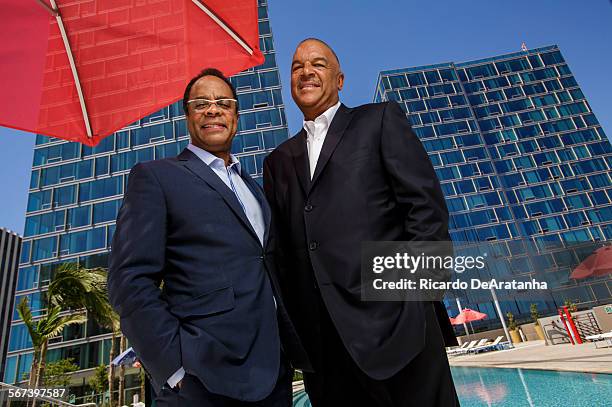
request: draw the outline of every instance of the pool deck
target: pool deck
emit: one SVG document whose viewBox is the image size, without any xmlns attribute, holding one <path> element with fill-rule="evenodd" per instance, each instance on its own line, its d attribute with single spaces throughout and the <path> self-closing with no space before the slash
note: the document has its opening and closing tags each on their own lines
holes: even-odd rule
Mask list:
<svg viewBox="0 0 612 407">
<path fill-rule="evenodd" d="M 538 369 L 565 371 L 612 374 L 612 347 L 604 347 L 596 348 L 594 343 L 586 343 L 579 345 L 566 344 L 546 346 L 542 340 L 519 343 L 512 349 L 482 353 L 449 357 L 449 362 L 451 366 Z"/>
</svg>

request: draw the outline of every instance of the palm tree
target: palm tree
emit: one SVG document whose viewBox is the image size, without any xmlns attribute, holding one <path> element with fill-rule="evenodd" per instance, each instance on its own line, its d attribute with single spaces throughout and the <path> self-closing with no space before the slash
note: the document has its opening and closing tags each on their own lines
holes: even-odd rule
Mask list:
<svg viewBox="0 0 612 407">
<path fill-rule="evenodd" d="M 32 363 L 29 384 L 30 388 L 39 388 L 44 373 L 47 350 L 49 340 L 60 335 L 65 327 L 71 325 L 84 323 L 87 319 L 84 312 L 73 313 L 66 315 L 62 315 L 62 309 L 56 305 L 49 305 L 46 313 L 41 319 L 34 321 L 28 302 L 28 298 L 24 297 L 18 305 L 17 308 L 19 316 L 24 322 L 27 328 L 31 338 L 34 350 L 34 355 Z"/>
<path fill-rule="evenodd" d="M 110 361 L 116 356 L 115 339 L 120 332 L 119 318 L 108 301 L 107 280 L 107 270 L 99 267 L 90 269 L 84 268 L 74 263 L 66 263 L 60 267 L 49 287 L 49 291 L 53 293 L 55 300 L 69 308 L 76 309 L 85 308 L 91 318 L 97 322 L 100 326 L 111 330 L 113 334 L 111 340 Z M 109 363 L 108 375 L 109 397 L 109 405 L 113 405 L 114 382 L 115 370 L 113 365 Z"/>
<path fill-rule="evenodd" d="M 47 296 L 48 305 L 46 312 L 41 319 L 34 321 L 26 298 L 18 306 L 19 315 L 24 321 L 32 339 L 34 350 L 34 356 L 32 364 L 30 382 L 30 387 L 39 387 L 44 371 L 46 354 L 49 340 L 61 334 L 62 330 L 68 325 L 84 323 L 88 316 L 97 322 L 100 326 L 112 329 L 114 333 L 119 330 L 119 319 L 108 301 L 106 269 L 100 268 L 87 269 L 75 263 L 65 263 L 58 269 L 48 287 Z M 77 311 L 67 315 L 61 313 L 70 310 Z"/>
</svg>

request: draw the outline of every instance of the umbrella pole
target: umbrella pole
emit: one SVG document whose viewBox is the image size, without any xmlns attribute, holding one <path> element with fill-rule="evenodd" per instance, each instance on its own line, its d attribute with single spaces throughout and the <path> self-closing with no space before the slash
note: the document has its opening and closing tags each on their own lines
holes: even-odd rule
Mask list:
<svg viewBox="0 0 612 407">
<path fill-rule="evenodd" d="M 75 85 L 78 95 L 86 129 L 88 138 L 92 138 L 93 134 L 91 128 L 80 81 L 67 35 L 64 25 L 55 0 L 50 0 L 51 4 L 61 35 L 66 51 L 75 83 Z"/>
<path fill-rule="evenodd" d="M 500 319 L 506 338 L 509 344 L 509 347 L 514 347 L 509 334 L 508 329 L 505 322 L 505 319 L 502 313 L 496 293 L 493 287 L 490 288 L 494 303 L 496 309 Z"/>
<path fill-rule="evenodd" d="M 461 313 L 463 309 L 462 309 L 460 301 L 458 297 L 456 297 L 456 301 L 458 308 L 459 314 Z M 463 325 L 469 341 L 470 338 L 470 333 L 465 322 L 463 322 Z"/>
</svg>

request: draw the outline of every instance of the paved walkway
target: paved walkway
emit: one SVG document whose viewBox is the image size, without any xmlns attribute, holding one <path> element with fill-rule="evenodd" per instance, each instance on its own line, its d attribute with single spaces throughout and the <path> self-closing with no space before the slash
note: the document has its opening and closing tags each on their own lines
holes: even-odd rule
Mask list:
<svg viewBox="0 0 612 407">
<path fill-rule="evenodd" d="M 546 346 L 543 341 L 530 341 L 518 344 L 514 349 L 449 357 L 450 366 L 495 367 L 534 369 L 598 373 L 605 373 L 612 374 L 612 347 L 602 348 L 595 348 L 595 343 L 585 343 L 581 345 L 575 345 L 567 344 Z"/>
</svg>

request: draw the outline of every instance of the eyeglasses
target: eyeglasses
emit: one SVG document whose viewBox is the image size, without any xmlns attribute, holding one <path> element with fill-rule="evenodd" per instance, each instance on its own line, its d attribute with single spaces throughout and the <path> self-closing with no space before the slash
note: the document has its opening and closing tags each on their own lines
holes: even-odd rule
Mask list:
<svg viewBox="0 0 612 407">
<path fill-rule="evenodd" d="M 228 98 L 213 100 L 198 98 L 199 99 L 187 100 L 187 105 L 191 104 L 193 107 L 193 111 L 200 113 L 207 111 L 212 105 L 214 105 L 222 110 L 229 110 L 234 108 L 237 101 L 236 99 L 228 99 Z"/>
</svg>

